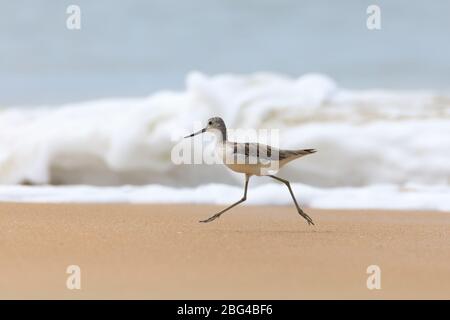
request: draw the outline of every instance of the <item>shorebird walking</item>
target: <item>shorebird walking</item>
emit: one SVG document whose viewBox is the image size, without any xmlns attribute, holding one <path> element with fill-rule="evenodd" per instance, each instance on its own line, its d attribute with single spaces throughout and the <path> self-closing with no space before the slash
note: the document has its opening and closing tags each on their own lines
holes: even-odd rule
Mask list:
<svg viewBox="0 0 450 320">
<path fill-rule="evenodd" d="M 214 117 L 209 119 L 206 127 L 184 138 L 188 138 L 202 133 L 209 132 L 216 135 L 216 154 L 222 159 L 224 164 L 233 171 L 245 174 L 245 184 L 243 197 L 238 201 L 207 219 L 199 221 L 204 223 L 213 221 L 218 218 L 224 213 L 246 200 L 247 196 L 248 183 L 251 176 L 268 176 L 285 184 L 289 191 L 299 214 L 306 220 L 309 225 L 314 225 L 313 221 L 299 206 L 292 190 L 289 181 L 278 177 L 274 175 L 279 169 L 289 162 L 300 157 L 317 152 L 313 149 L 291 150 L 276 149 L 270 146 L 258 143 L 243 143 L 231 142 L 227 140 L 227 130 L 224 121 L 219 117 Z"/>
</svg>

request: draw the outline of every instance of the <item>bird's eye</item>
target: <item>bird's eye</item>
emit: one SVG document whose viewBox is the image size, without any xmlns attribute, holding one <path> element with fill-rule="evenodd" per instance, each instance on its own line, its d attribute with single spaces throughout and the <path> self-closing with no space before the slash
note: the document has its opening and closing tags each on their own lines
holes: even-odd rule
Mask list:
<svg viewBox="0 0 450 320">
<path fill-rule="evenodd" d="M 210 121 L 209 120 L 208 125 L 212 125 L 212 121 Z"/>
</svg>

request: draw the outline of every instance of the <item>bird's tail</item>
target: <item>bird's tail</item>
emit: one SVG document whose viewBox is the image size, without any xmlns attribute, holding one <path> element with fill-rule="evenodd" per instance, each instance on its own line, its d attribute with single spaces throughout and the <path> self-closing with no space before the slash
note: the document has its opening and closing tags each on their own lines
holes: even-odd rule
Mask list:
<svg viewBox="0 0 450 320">
<path fill-rule="evenodd" d="M 306 155 L 308 155 L 316 152 L 316 150 L 314 149 L 303 149 L 299 150 L 288 150 L 283 152 L 283 154 L 280 154 L 280 156 L 281 160 L 285 163 L 287 163 L 295 159 L 297 159 Z"/>
<path fill-rule="evenodd" d="M 317 152 L 315 149 L 303 149 L 299 150 L 293 150 L 292 152 L 295 156 L 300 157 L 311 154 Z"/>
</svg>

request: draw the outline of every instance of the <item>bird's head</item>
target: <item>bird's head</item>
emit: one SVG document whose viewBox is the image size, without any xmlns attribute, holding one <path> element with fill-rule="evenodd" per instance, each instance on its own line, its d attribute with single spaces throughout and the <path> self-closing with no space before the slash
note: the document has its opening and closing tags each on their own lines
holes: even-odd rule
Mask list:
<svg viewBox="0 0 450 320">
<path fill-rule="evenodd" d="M 222 118 L 218 117 L 213 117 L 208 120 L 206 127 L 192 134 L 185 137 L 186 138 L 192 137 L 198 134 L 200 134 L 206 132 L 211 132 L 215 133 L 218 131 L 222 134 L 223 138 L 226 138 L 226 127 L 224 122 Z"/>
</svg>

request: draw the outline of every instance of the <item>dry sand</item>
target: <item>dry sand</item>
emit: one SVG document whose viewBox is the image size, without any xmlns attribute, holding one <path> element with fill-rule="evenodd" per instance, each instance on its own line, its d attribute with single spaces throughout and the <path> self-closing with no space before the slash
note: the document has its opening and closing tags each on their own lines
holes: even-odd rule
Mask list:
<svg viewBox="0 0 450 320">
<path fill-rule="evenodd" d="M 433 298 L 450 299 L 450 214 L 435 212 L 306 210 L 314 219 L 316 226 L 311 228 L 297 215 L 293 207 L 264 207 L 242 206 L 226 214 L 217 221 L 203 225 L 196 221 L 217 211 L 220 207 L 185 205 L 94 205 L 0 204 L 0 298 L 69 298 L 208 299 L 227 298 L 299 299 L 322 298 Z M 66 285 L 66 269 L 68 265 L 80 265 L 82 290 L 67 290 Z M 381 269 L 381 290 L 368 290 L 366 286 L 366 267 L 377 264 Z"/>
</svg>

